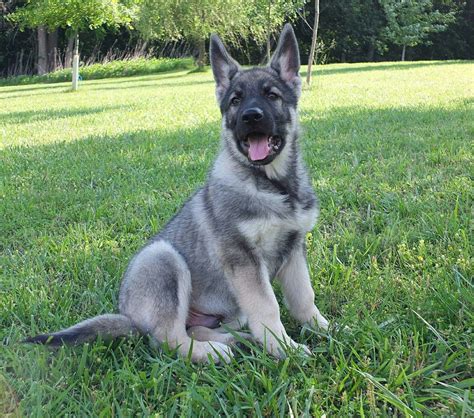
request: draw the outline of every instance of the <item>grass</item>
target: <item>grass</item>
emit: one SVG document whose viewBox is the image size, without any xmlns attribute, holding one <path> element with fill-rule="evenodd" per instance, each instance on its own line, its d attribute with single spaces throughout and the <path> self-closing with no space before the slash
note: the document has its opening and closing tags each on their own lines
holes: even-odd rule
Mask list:
<svg viewBox="0 0 474 418">
<path fill-rule="evenodd" d="M 137 58 L 133 59 L 116 60 L 105 63 L 99 63 L 80 67 L 80 76 L 82 80 L 91 80 L 153 74 L 177 70 L 189 69 L 193 68 L 193 63 L 192 59 L 188 58 L 173 59 L 169 58 Z M 24 76 L 18 76 L 0 79 L 0 86 L 5 86 L 44 83 L 55 83 L 71 81 L 72 77 L 72 70 L 70 68 L 55 71 L 44 75 Z"/>
<path fill-rule="evenodd" d="M 324 66 L 317 69 L 312 89 L 304 89 L 301 102 L 302 148 L 321 202 L 321 219 L 308 238 L 308 258 L 319 308 L 332 320 L 350 326 L 351 332 L 303 332 L 282 308 L 283 320 L 293 338 L 310 346 L 314 354 L 307 359 L 296 353 L 278 363 L 254 346 L 240 350 L 230 365 L 192 365 L 168 352 L 153 349 L 144 338 L 52 350 L 18 344 L 27 335 L 68 326 L 83 318 L 116 310 L 120 278 L 132 254 L 175 213 L 196 187 L 203 183 L 218 146 L 219 118 L 210 73 L 178 73 L 84 82 L 77 93 L 68 92 L 69 84 L 0 87 L 0 138 L 1 142 L 0 307 L 0 414 L 44 416 L 74 415 L 115 416 L 149 415 L 192 416 L 230 415 L 243 416 L 412 416 L 473 416 L 473 287 L 472 214 L 473 62 L 421 62 Z"/>
</svg>

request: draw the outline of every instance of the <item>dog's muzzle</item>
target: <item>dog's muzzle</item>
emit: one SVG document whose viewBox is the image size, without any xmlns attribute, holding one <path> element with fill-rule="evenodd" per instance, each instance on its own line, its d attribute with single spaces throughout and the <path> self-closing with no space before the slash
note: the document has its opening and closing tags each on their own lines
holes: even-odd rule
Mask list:
<svg viewBox="0 0 474 418">
<path fill-rule="evenodd" d="M 284 139 L 279 135 L 273 133 L 273 121 L 267 116 L 261 108 L 254 106 L 244 110 L 240 116 L 240 133 L 237 141 L 240 150 L 248 159 L 253 165 L 262 165 L 269 164 L 280 152 L 284 144 Z"/>
</svg>

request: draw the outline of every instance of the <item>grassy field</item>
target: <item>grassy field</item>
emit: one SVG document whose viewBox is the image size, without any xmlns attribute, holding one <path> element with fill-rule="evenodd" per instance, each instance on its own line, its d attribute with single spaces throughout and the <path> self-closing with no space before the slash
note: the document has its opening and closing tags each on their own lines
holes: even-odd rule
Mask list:
<svg viewBox="0 0 474 418">
<path fill-rule="evenodd" d="M 303 91 L 300 114 L 303 127 L 302 148 L 321 202 L 321 219 L 308 237 L 309 263 L 319 308 L 330 319 L 350 326 L 351 332 L 303 332 L 283 308 L 283 320 L 293 338 L 310 346 L 312 357 L 295 354 L 278 363 L 254 346 L 241 349 L 229 365 L 192 365 L 170 353 L 151 348 L 146 338 L 52 350 L 18 344 L 27 335 L 62 328 L 87 317 L 116 310 L 120 278 L 132 254 L 177 211 L 194 189 L 202 183 L 218 147 L 219 117 L 211 74 L 182 72 L 108 80 L 84 82 L 77 93 L 68 92 L 68 84 L 0 87 L 1 198 L 0 243 L 0 415 L 144 416 L 152 414 L 188 416 L 234 415 L 239 416 L 435 416 L 440 415 L 473 416 L 473 223 L 473 62 L 420 62 L 324 66 L 317 69 L 312 89 Z"/>
</svg>

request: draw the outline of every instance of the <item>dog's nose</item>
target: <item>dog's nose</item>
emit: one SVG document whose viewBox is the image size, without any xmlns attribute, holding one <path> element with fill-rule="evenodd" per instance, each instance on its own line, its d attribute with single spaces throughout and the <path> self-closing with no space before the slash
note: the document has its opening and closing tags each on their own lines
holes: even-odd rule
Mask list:
<svg viewBox="0 0 474 418">
<path fill-rule="evenodd" d="M 242 114 L 242 121 L 245 123 L 249 123 L 258 122 L 262 120 L 264 116 L 263 112 L 260 108 L 256 107 L 252 107 L 254 108 L 249 108 L 245 110 Z"/>
</svg>

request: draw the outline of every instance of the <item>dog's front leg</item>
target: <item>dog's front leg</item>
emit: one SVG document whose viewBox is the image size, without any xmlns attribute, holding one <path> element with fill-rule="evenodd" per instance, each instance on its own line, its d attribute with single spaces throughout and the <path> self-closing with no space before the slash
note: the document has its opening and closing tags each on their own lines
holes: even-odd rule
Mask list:
<svg viewBox="0 0 474 418">
<path fill-rule="evenodd" d="M 233 268 L 232 280 L 238 303 L 242 312 L 247 318 L 249 327 L 253 337 L 267 349 L 267 351 L 279 358 L 284 357 L 284 347 L 302 348 L 307 354 L 310 351 L 304 345 L 294 342 L 288 335 L 280 319 L 280 311 L 278 303 L 270 283 L 268 273 L 263 266 L 248 265 Z"/>
<path fill-rule="evenodd" d="M 321 314 L 314 301 L 314 292 L 312 288 L 305 254 L 305 250 L 302 244 L 301 248 L 294 251 L 290 258 L 285 264 L 277 276 L 281 284 L 285 300 L 289 310 L 293 317 L 301 323 L 313 327 L 317 325 L 321 328 L 326 330 L 329 324 L 326 318 Z"/>
</svg>

